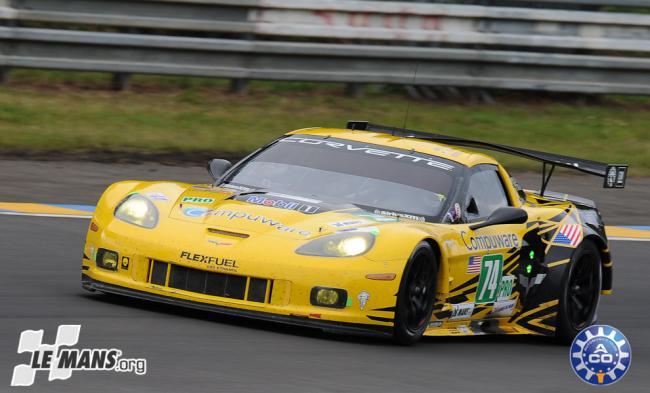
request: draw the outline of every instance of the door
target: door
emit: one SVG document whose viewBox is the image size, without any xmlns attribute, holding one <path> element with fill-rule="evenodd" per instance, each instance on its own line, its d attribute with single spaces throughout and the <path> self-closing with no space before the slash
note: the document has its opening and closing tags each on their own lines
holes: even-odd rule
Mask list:
<svg viewBox="0 0 650 393">
<path fill-rule="evenodd" d="M 525 230 L 525 224 L 511 224 L 490 226 L 473 231 L 469 228 L 469 224 L 485 220 L 498 208 L 512 205 L 497 167 L 493 165 L 480 165 L 471 170 L 464 193 L 460 201 L 465 223 L 456 225 L 461 240 L 451 261 L 450 270 L 453 280 L 450 284 L 450 291 L 448 299 L 451 309 L 449 321 L 506 317 L 512 315 L 515 311 L 517 294 L 513 292 L 516 277 L 512 274 L 515 267 L 518 252 L 522 245 L 522 235 Z"/>
</svg>

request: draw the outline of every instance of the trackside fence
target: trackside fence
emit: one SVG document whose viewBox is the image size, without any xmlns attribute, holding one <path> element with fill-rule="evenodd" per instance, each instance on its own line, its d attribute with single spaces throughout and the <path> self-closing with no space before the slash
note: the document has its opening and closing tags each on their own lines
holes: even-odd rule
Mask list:
<svg viewBox="0 0 650 393">
<path fill-rule="evenodd" d="M 0 0 L 0 67 L 6 72 L 13 68 L 33 68 L 111 72 L 115 74 L 117 88 L 133 73 L 231 78 L 241 87 L 248 80 L 271 80 L 412 85 L 416 64 L 418 69 L 415 84 L 422 86 L 470 87 L 583 93 L 650 94 L 650 12 L 650 2 L 631 0 L 589 0 L 417 2 L 324 0 L 318 1 L 280 0 Z"/>
</svg>

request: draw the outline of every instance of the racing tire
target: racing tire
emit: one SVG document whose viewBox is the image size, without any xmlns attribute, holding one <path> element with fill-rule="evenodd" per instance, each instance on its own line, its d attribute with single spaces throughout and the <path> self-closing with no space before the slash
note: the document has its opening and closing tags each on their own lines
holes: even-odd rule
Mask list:
<svg viewBox="0 0 650 393">
<path fill-rule="evenodd" d="M 562 283 L 556 327 L 556 341 L 560 344 L 566 345 L 570 344 L 578 333 L 595 322 L 602 282 L 602 263 L 599 250 L 592 241 L 585 240 L 574 252 L 569 265 L 565 270 Z"/>
<path fill-rule="evenodd" d="M 438 271 L 438 262 L 435 254 L 429 244 L 423 241 L 416 246 L 407 263 L 401 281 L 396 303 L 395 319 L 393 333 L 394 341 L 401 345 L 412 345 L 420 339 L 426 329 L 431 316 L 435 300 L 436 287 Z"/>
</svg>

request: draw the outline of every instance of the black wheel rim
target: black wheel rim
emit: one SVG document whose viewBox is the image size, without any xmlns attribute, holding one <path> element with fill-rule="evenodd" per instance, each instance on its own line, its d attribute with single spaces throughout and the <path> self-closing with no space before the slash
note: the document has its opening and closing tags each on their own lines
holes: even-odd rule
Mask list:
<svg viewBox="0 0 650 393">
<path fill-rule="evenodd" d="M 419 256 L 414 260 L 408 275 L 406 290 L 405 307 L 405 320 L 407 328 L 411 331 L 417 331 L 426 323 L 430 313 L 434 297 L 432 293 L 434 276 L 430 261 L 424 256 Z"/>
<path fill-rule="evenodd" d="M 578 260 L 574 267 L 569 281 L 567 305 L 568 309 L 569 319 L 574 329 L 581 330 L 585 327 L 590 324 L 594 314 L 599 292 L 599 272 L 597 264 L 597 260 L 592 254 L 587 254 Z"/>
</svg>

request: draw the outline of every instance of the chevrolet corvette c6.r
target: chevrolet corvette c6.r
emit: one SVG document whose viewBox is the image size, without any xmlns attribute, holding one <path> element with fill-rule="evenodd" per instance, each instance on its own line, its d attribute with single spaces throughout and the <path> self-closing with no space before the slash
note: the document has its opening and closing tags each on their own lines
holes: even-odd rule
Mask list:
<svg viewBox="0 0 650 393">
<path fill-rule="evenodd" d="M 606 188 L 624 188 L 627 166 L 607 164 L 478 141 L 351 121 L 346 129 L 310 128 L 290 132 L 233 165 L 224 160 L 211 160 L 208 167 L 214 183 L 195 185 L 176 182 L 123 181 L 111 185 L 101 196 L 88 231 L 82 262 L 82 285 L 86 289 L 240 316 L 319 328 L 326 331 L 388 335 L 404 345 L 414 343 L 423 335 L 529 334 L 552 336 L 566 342 L 595 320 L 599 297 L 612 291 L 612 262 L 602 218 L 591 200 L 545 190 L 556 165 L 604 177 Z M 540 190 L 522 190 L 494 158 L 456 146 L 494 150 L 540 161 L 544 168 Z"/>
</svg>

